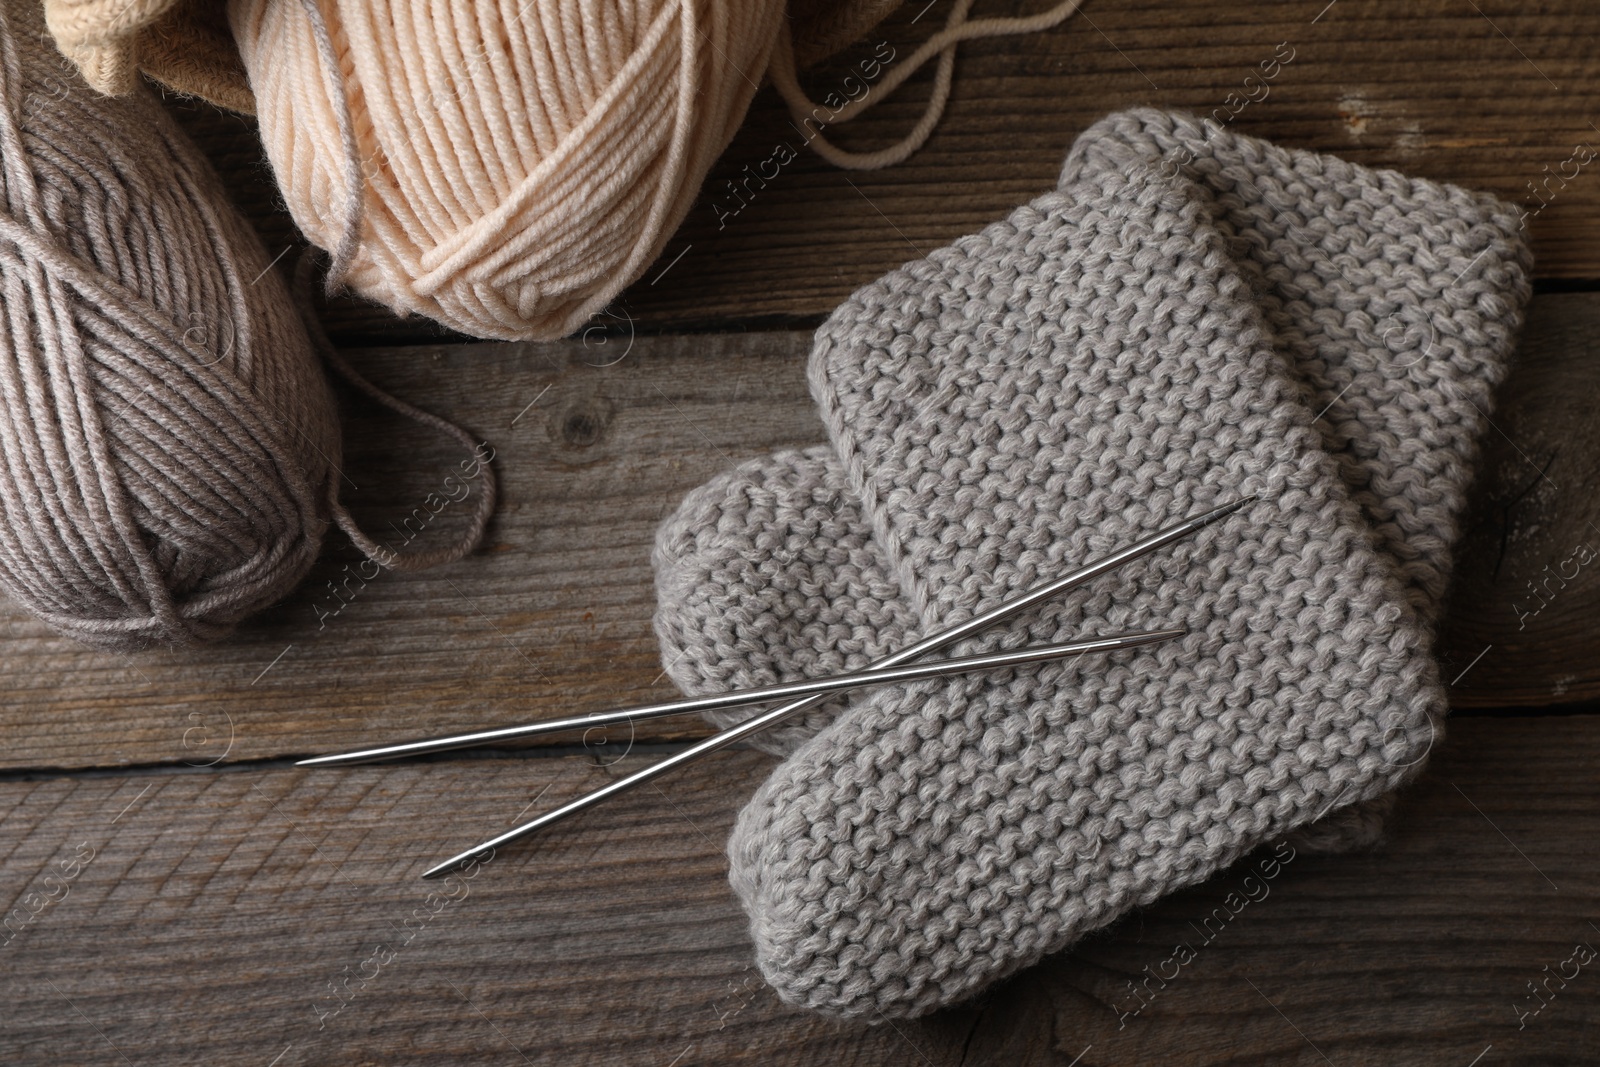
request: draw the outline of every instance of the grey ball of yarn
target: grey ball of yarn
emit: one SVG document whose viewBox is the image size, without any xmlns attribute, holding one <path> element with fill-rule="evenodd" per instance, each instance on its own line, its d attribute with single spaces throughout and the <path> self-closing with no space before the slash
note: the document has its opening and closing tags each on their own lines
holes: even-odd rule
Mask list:
<svg viewBox="0 0 1600 1067">
<path fill-rule="evenodd" d="M 216 175 L 148 92 L 111 100 L 90 90 L 48 43 L 41 11 L 32 3 L 6 3 L 0 11 L 0 324 L 0 582 L 12 598 L 61 633 L 117 651 L 214 639 L 294 586 L 314 562 L 327 522 L 330 480 L 338 462 L 339 437 L 333 402 L 301 317 L 254 233 L 226 199 Z"/>
</svg>

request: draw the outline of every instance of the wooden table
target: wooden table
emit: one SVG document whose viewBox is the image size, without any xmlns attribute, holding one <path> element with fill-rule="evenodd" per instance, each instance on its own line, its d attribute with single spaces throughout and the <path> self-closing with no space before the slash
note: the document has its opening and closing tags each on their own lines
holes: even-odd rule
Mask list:
<svg viewBox="0 0 1600 1067">
<path fill-rule="evenodd" d="M 1533 218 L 1539 286 L 1515 371 L 1500 397 L 1474 493 L 1441 655 L 1457 714 L 1383 846 L 1355 857 L 1296 859 L 1152 999 L 1130 991 L 1238 887 L 1247 865 L 1168 898 L 963 1006 L 911 1024 L 843 1027 L 782 1006 L 754 971 L 742 914 L 726 885 L 723 844 L 737 808 L 772 765 L 753 750 L 725 754 L 511 852 L 452 891 L 416 878 L 427 865 L 532 810 L 578 794 L 706 733 L 696 720 L 548 746 L 338 772 L 295 769 L 291 757 L 378 741 L 668 696 L 650 625 L 652 529 L 686 491 L 736 461 L 822 438 L 802 380 L 809 331 L 848 291 L 1047 190 L 1073 136 L 1107 110 L 1147 103 L 1210 111 L 1284 41 L 1296 57 L 1235 123 L 1248 134 L 1488 189 L 1521 202 L 1582 143 L 1600 147 L 1600 12 L 1576 0 L 1530 6 L 1483 0 L 1158 3 L 1098 1 L 1055 32 L 964 47 L 948 116 L 923 152 L 891 171 L 843 174 L 804 154 L 720 227 L 718 191 L 791 133 L 767 89 L 662 260 L 581 338 L 550 345 L 473 343 L 347 300 L 326 313 L 353 362 L 385 387 L 462 423 L 495 445 L 505 500 L 482 551 L 450 568 L 373 579 L 331 616 L 328 586 L 359 558 L 336 539 L 304 588 L 223 644 L 196 652 L 117 657 L 87 651 L 12 609 L 0 615 L 4 715 L 0 717 L 0 896 L 12 915 L 0 940 L 0 1058 L 8 1063 L 179 1064 L 976 1064 L 1578 1064 L 1600 1057 L 1600 975 L 1569 963 L 1578 944 L 1599 945 L 1600 577 L 1586 570 L 1530 616 L 1525 587 L 1583 543 L 1598 544 L 1600 174 L 1585 168 Z M 346 396 L 351 504 L 372 527 L 406 514 L 457 457 L 416 429 Z M 276 251 L 294 243 L 246 121 L 174 101 Z M 839 136 L 852 147 L 886 143 L 918 114 L 925 76 Z M 874 36 L 904 43 L 925 31 L 914 4 Z M 808 76 L 819 96 L 848 68 L 849 56 Z M 1038 7 L 983 0 L 980 11 Z"/>
</svg>

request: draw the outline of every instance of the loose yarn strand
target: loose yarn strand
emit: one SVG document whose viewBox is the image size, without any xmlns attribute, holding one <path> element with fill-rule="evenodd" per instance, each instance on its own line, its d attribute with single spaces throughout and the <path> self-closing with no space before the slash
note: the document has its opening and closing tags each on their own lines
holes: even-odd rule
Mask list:
<svg viewBox="0 0 1600 1067">
<path fill-rule="evenodd" d="M 831 113 L 829 126 L 847 122 L 866 111 L 875 100 L 885 99 L 934 56 L 940 57 L 929 102 L 915 126 L 897 143 L 873 152 L 851 152 L 837 147 L 816 131 L 807 144 L 823 159 L 845 170 L 875 170 L 899 164 L 922 147 L 942 117 L 952 87 L 956 46 L 964 40 L 1035 33 L 1059 25 L 1079 9 L 1083 0 L 1068 0 L 1044 12 L 1025 17 L 966 19 L 974 0 L 957 0 L 944 29 L 927 40 L 879 81 L 876 96 L 866 95 Z M 770 69 L 772 80 L 797 123 L 816 122 L 816 112 L 830 110 L 813 103 L 798 83 L 794 44 L 786 23 Z"/>
<path fill-rule="evenodd" d="M 379 565 L 396 571 L 411 572 L 455 562 L 469 554 L 481 541 L 497 500 L 497 481 L 492 467 L 487 460 L 480 460 L 480 488 L 467 528 L 452 544 L 425 551 L 401 552 L 384 545 L 366 533 L 339 498 L 339 477 L 327 480 L 327 504 L 336 524 L 366 556 Z M 310 337 L 325 361 L 346 382 L 371 399 L 410 420 L 432 428 L 457 441 L 476 455 L 480 446 L 467 431 L 455 423 L 411 405 L 373 384 L 350 364 L 332 342 L 311 307 L 310 296 L 313 252 L 302 254 L 296 270 L 296 289 L 302 295 L 301 306 Z"/>
</svg>

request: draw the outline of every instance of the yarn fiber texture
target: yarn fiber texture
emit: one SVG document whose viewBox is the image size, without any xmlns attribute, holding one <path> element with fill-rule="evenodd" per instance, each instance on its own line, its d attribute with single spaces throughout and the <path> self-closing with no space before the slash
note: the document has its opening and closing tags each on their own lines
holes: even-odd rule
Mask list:
<svg viewBox="0 0 1600 1067">
<path fill-rule="evenodd" d="M 919 148 L 936 127 L 950 92 L 956 45 L 963 40 L 1036 32 L 1069 18 L 1077 0 L 1026 17 L 968 19 L 972 0 L 956 0 L 945 25 L 864 92 L 820 106 L 807 99 L 796 78 L 797 60 L 812 59 L 871 27 L 893 4 L 806 4 L 799 13 L 797 32 L 819 35 L 814 41 L 794 37 L 782 0 L 493 0 L 230 0 L 230 19 L 254 95 L 265 146 L 288 207 L 304 233 L 334 256 L 330 279 L 402 313 L 418 313 L 473 336 L 518 340 L 554 339 L 578 330 L 656 260 L 691 206 L 712 163 L 728 144 L 768 70 L 815 152 L 844 167 L 891 166 Z M 868 152 L 845 152 L 815 133 L 817 127 L 845 123 L 891 93 L 924 64 L 938 60 L 932 93 L 920 121 L 896 144 Z"/>
<path fill-rule="evenodd" d="M 44 0 L 45 20 L 59 50 L 74 63 L 81 77 L 96 91 L 108 95 L 123 95 L 137 91 L 141 72 L 178 93 L 199 97 L 220 106 L 246 112 L 253 111 L 253 98 L 227 22 L 223 0 Z"/>
<path fill-rule="evenodd" d="M 136 91 L 140 73 L 176 92 L 200 98 L 221 107 L 253 114 L 254 97 L 228 23 L 226 0 L 44 0 L 47 24 L 60 51 L 75 63 L 81 76 L 97 91 L 113 96 Z M 802 69 L 826 58 L 864 36 L 903 0 L 791 0 L 788 6 L 797 48 L 797 63 Z"/>
<path fill-rule="evenodd" d="M 851 669 L 1193 512 L 1246 493 L 1258 500 L 1222 525 L 1068 596 L 981 645 L 1173 625 L 1192 630 L 1185 640 L 1085 662 L 896 687 L 831 705 L 772 739 L 791 753 L 742 813 L 729 845 L 732 883 L 748 912 L 761 971 L 785 1000 L 840 1017 L 912 1016 L 955 1001 L 1273 839 L 1371 838 L 1391 789 L 1419 771 L 1446 709 L 1430 650 L 1462 499 L 1494 384 L 1502 377 L 1527 298 L 1530 261 L 1517 210 L 1490 197 L 1269 144 L 1145 109 L 1111 116 L 1085 133 L 1067 159 L 1059 188 L 989 228 L 858 291 L 818 332 L 811 374 L 830 444 L 746 464 L 691 495 L 658 538 L 658 630 L 673 678 L 690 693 Z"/>
<path fill-rule="evenodd" d="M 706 171 L 731 139 L 764 72 L 783 12 L 782 0 L 632 0 L 603 4 L 477 0 L 232 0 L 230 18 L 256 100 L 266 150 L 293 218 L 314 243 L 334 252 L 334 275 L 362 294 L 403 312 L 419 313 L 473 336 L 513 340 L 552 339 L 575 331 L 656 258 L 691 205 Z"/>
<path fill-rule="evenodd" d="M 1256 298 L 1328 450 L 1424 621 L 1436 622 L 1450 572 L 1450 553 L 1495 387 L 1505 374 L 1530 291 L 1531 258 L 1515 207 L 1477 193 L 1420 182 L 1428 197 L 1403 203 L 1404 218 L 1370 209 L 1347 187 L 1412 180 L 1209 128 L 1185 116 L 1141 108 L 1108 116 L 1080 136 L 1062 172 L 1068 178 L 1088 163 L 1181 175 L 1211 196 L 1217 224 Z M 658 632 L 673 679 L 688 692 L 709 692 L 858 670 L 917 636 L 899 592 L 830 444 L 744 462 L 689 495 L 657 541 Z M 755 736 L 753 743 L 784 756 L 830 721 L 842 704 L 836 700 L 792 724 Z M 1012 315 L 1012 322 L 980 320 L 971 327 L 983 344 L 1036 327 Z M 1486 225 L 1505 233 L 1504 243 L 1480 250 L 1471 233 Z M 1479 256 L 1482 280 L 1476 288 L 1455 285 L 1455 277 Z M 1419 263 L 1397 281 L 1387 260 L 1401 252 Z M 733 725 L 751 713 L 736 709 L 706 715 L 717 726 Z"/>
<path fill-rule="evenodd" d="M 5 206 L 0 216 L 0 303 L 5 359 L 0 369 L 0 582 L 11 596 L 61 633 L 117 651 L 215 638 L 295 585 L 314 561 L 327 519 L 327 489 L 340 447 L 333 404 L 301 319 L 253 232 L 228 203 L 208 165 L 147 93 L 109 99 L 90 90 L 48 42 L 41 11 L 29 0 L 7 0 L 0 8 L 0 168 Z"/>
</svg>

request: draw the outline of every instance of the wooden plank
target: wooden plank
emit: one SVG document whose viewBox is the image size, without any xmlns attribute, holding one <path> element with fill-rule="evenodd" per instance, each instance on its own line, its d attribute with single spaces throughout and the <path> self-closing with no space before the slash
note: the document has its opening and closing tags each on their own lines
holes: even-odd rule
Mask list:
<svg viewBox="0 0 1600 1067">
<path fill-rule="evenodd" d="M 1268 85 L 1268 96 L 1239 110 L 1230 128 L 1292 146 L 1340 154 L 1354 161 L 1486 189 L 1540 210 L 1531 222 L 1538 274 L 1545 278 L 1600 280 L 1600 180 L 1571 158 L 1578 144 L 1600 149 L 1600 67 L 1592 62 L 1590 43 L 1600 36 L 1600 8 L 1574 0 L 1536 6 L 1428 0 L 1398 8 L 1375 0 L 1297 0 L 1267 5 L 1236 0 L 1202 0 L 1177 6 L 1152 0 L 1092 5 L 1057 29 L 1028 37 L 964 43 L 948 112 L 926 147 L 903 165 L 871 173 L 839 171 L 804 149 L 774 91 L 764 88 L 677 235 L 617 306 L 650 332 L 739 322 L 773 324 L 815 321 L 861 284 L 999 217 L 1050 187 L 1076 134 L 1110 111 L 1145 104 L 1211 114 L 1286 41 L 1295 56 Z M 191 105 L 179 116 L 199 135 L 275 252 L 294 235 L 247 124 Z M 944 18 L 950 0 L 941 0 L 912 26 L 923 3 L 908 4 L 871 38 L 805 77 L 815 100 L 846 88 L 845 78 L 883 41 L 904 55 Z M 837 134 L 847 148 L 874 148 L 896 141 L 919 117 L 930 80 L 925 73 Z M 345 300 L 329 312 L 334 331 L 348 343 L 437 341 L 447 335 L 424 321 L 401 322 L 372 306 Z M 759 172 L 781 142 L 799 151 L 774 179 L 736 198 L 727 185 Z"/>
<path fill-rule="evenodd" d="M 228 642 L 201 649 L 116 657 L 81 648 L 10 607 L 0 607 L 0 767 L 72 767 L 273 758 L 668 697 L 650 622 L 655 605 L 649 556 L 656 526 L 687 491 L 735 462 L 823 437 L 804 384 L 805 334 L 764 333 L 624 338 L 537 346 L 478 345 L 357 352 L 352 357 L 378 382 L 467 425 L 495 446 L 505 501 L 483 552 L 448 568 L 344 584 L 360 559 L 337 532 L 312 578 L 283 604 L 244 626 Z M 1539 297 L 1522 352 L 1497 412 L 1458 567 L 1459 580 L 1440 658 L 1458 707 L 1567 703 L 1600 697 L 1600 657 L 1590 620 L 1600 613 L 1600 584 L 1587 567 L 1539 613 L 1527 615 L 1526 583 L 1591 537 L 1600 549 L 1593 485 L 1600 465 L 1600 440 L 1583 398 L 1597 394 L 1593 338 L 1600 334 L 1600 296 Z M 443 441 L 363 402 L 349 408 L 351 502 L 369 528 L 382 532 L 418 505 L 460 459 Z M 637 741 L 700 736 L 706 728 L 692 718 L 640 727 Z M 595 751 L 615 753 L 627 736 L 590 736 Z M 440 532 L 460 517 L 447 510 L 437 519 Z M 1554 454 L 1546 479 L 1535 475 Z"/>
<path fill-rule="evenodd" d="M 1593 622 L 1600 614 L 1600 505 L 1593 488 L 1600 483 L 1600 420 L 1596 420 L 1593 397 L 1600 396 L 1600 300 L 1585 295 L 1536 298 L 1513 371 L 1498 399 L 1473 495 L 1467 532 L 1457 560 L 1451 606 L 1442 642 L 1441 664 L 1456 707 L 1541 705 L 1600 699 L 1600 642 Z"/>
<path fill-rule="evenodd" d="M 1596 1049 L 1600 986 L 1591 966 L 1551 991 L 1537 1016 L 1526 985 L 1561 967 L 1577 943 L 1600 944 L 1600 855 L 1583 844 L 1600 832 L 1600 720 L 1568 718 L 1462 720 L 1405 802 L 1391 841 L 1373 852 L 1334 859 L 1292 854 L 1267 877 L 1259 854 L 1204 885 L 1168 898 L 961 1008 L 895 1027 L 837 1026 L 781 1005 L 752 968 L 743 917 L 726 884 L 722 847 L 736 807 L 772 764 L 755 752 L 729 754 L 500 856 L 469 880 L 436 885 L 415 879 L 428 862 L 512 820 L 531 798 L 549 804 L 617 774 L 580 757 L 471 760 L 317 773 L 285 768 L 13 778 L 0 783 L 0 901 L 12 917 L 0 983 L 7 1007 L 0 1043 L 7 1063 L 508 1063 L 954 1065 L 1221 1063 L 1460 1064 L 1591 1062 Z M 1142 1002 L 1129 990 L 1149 966 L 1168 975 Z M 1166 962 L 1183 942 L 1195 956 L 1175 972 Z"/>
<path fill-rule="evenodd" d="M 285 602 L 250 621 L 226 642 L 202 648 L 115 657 L 79 646 L 9 606 L 0 614 L 1 765 L 21 768 L 260 758 L 359 745 L 377 736 L 462 729 L 668 698 L 651 625 L 654 598 L 649 554 L 656 526 L 688 490 L 733 463 L 785 444 L 810 444 L 822 435 L 804 384 L 805 335 L 769 334 L 657 338 L 543 346 L 485 344 L 353 355 L 375 381 L 471 428 L 494 447 L 503 503 L 481 551 L 463 562 L 414 575 L 385 572 L 363 584 L 357 554 L 336 530 L 314 575 Z M 374 535 L 399 544 L 398 526 L 467 456 L 457 445 L 362 401 L 349 409 L 346 500 Z M 639 738 L 698 736 L 707 729 L 695 718 L 640 728 Z M 416 542 L 443 535 L 464 516 L 445 509 Z M 599 752 L 629 741 L 614 735 L 589 739 Z"/>
<path fill-rule="evenodd" d="M 1591 771 L 1600 722 L 1582 718 L 1458 720 L 1423 779 L 1405 795 L 1389 841 L 1371 853 L 1339 857 L 1294 856 L 1274 869 L 1267 849 L 1203 886 L 1171 897 L 993 992 L 975 1030 L 968 1063 L 1064 1063 L 1088 1045 L 1084 1063 L 1423 1065 L 1591 1063 L 1600 1052 L 1600 984 L 1593 967 L 1567 963 L 1579 943 L 1600 950 L 1600 861 L 1586 843 L 1600 828 L 1599 794 Z"/>
<path fill-rule="evenodd" d="M 537 795 L 547 803 L 606 780 L 586 759 L 471 761 L 350 774 L 289 771 L 62 778 L 0 785 L 6 852 L 3 901 L 12 919 L 3 985 L 8 1006 L 0 1043 L 7 1062 L 269 1064 L 522 1062 L 636 1064 L 755 1062 L 750 1046 L 792 1049 L 798 1063 L 894 1064 L 910 1054 L 892 1029 L 857 1035 L 783 1008 L 753 972 L 742 918 L 725 883 L 722 850 L 737 798 L 754 787 L 768 761 L 744 752 L 673 782 L 670 805 L 651 791 L 611 807 L 604 816 L 445 884 L 418 880 L 428 858 L 450 854 L 474 836 L 503 827 Z"/>
</svg>

